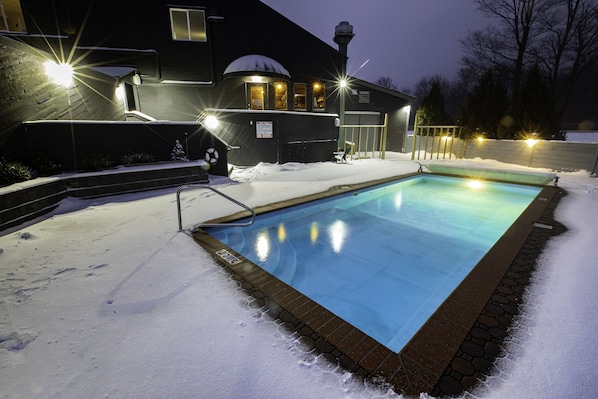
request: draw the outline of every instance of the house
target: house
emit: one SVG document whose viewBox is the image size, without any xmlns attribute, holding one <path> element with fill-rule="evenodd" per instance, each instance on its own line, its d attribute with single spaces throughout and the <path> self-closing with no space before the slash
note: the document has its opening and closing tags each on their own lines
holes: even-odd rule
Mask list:
<svg viewBox="0 0 598 399">
<path fill-rule="evenodd" d="M 128 142 L 143 142 L 148 129 L 170 142 L 186 140 L 195 158 L 209 157 L 208 153 L 198 148 L 205 140 L 199 137 L 215 136 L 208 140 L 228 162 L 249 165 L 259 162 L 318 161 L 328 160 L 339 145 L 340 86 L 346 61 L 344 52 L 330 46 L 259 1 L 181 0 L 175 2 L 130 0 L 124 1 L 0 0 L 2 15 L 0 19 L 0 43 L 15 52 L 7 70 L 20 85 L 0 83 L 0 88 L 13 98 L 12 106 L 0 111 L 5 123 L 0 126 L 0 147 L 5 138 L 34 128 L 21 123 L 36 120 L 104 120 L 158 125 L 160 121 L 183 122 L 187 125 L 174 136 L 168 136 L 166 127 L 157 134 L 150 128 L 132 128 L 140 134 Z M 388 117 L 386 150 L 403 151 L 412 97 L 355 79 L 346 90 L 346 118 L 351 123 L 382 123 Z M 41 64 L 33 71 L 16 61 L 20 53 L 53 59 L 56 63 L 72 65 L 76 88 L 64 95 L 43 80 Z M 77 131 L 87 130 L 80 140 L 102 137 L 101 143 L 116 146 L 103 124 L 82 126 L 75 124 Z M 209 113 L 221 122 L 218 127 L 207 128 L 205 120 Z M 22 73 L 35 75 L 35 79 L 19 77 Z M 69 101 L 57 101 L 62 96 Z"/>
</svg>

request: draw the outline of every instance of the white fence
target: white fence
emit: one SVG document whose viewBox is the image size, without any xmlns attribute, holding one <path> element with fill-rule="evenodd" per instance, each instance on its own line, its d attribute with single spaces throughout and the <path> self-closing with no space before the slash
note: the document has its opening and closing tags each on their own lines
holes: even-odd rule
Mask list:
<svg viewBox="0 0 598 399">
<path fill-rule="evenodd" d="M 385 114 L 383 125 L 341 125 L 345 133 L 345 147 L 349 149 L 347 153 L 350 159 L 371 158 L 376 158 L 385 159 L 385 155 L 387 138 L 388 114 Z"/>
<path fill-rule="evenodd" d="M 558 171 L 567 171 L 586 170 L 593 173 L 598 174 L 598 143 L 578 143 L 574 142 L 537 140 L 533 141 L 519 140 L 505 140 L 475 139 L 465 140 L 460 138 L 460 131 L 453 126 L 424 126 L 418 128 L 413 136 L 409 136 L 406 144 L 407 151 L 411 151 L 413 159 L 421 160 L 432 159 L 472 159 L 476 158 L 489 159 L 536 168 L 543 168 Z"/>
</svg>

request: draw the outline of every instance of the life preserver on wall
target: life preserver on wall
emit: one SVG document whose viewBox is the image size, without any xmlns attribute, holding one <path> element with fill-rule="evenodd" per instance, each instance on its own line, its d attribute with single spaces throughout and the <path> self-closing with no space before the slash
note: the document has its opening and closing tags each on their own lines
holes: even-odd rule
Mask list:
<svg viewBox="0 0 598 399">
<path fill-rule="evenodd" d="M 210 164 L 210 165 L 214 165 L 218 162 L 219 156 L 218 152 L 215 148 L 211 147 L 212 148 L 208 148 L 204 157 L 204 160 Z"/>
</svg>

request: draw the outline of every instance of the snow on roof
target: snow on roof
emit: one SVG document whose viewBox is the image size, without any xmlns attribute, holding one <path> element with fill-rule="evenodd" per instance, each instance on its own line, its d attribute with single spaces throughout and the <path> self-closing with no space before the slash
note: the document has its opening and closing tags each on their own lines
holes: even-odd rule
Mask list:
<svg viewBox="0 0 598 399">
<path fill-rule="evenodd" d="M 101 67 L 91 67 L 91 69 L 95 70 L 101 73 L 117 78 L 121 78 L 127 75 L 135 73 L 135 68 L 129 67 L 113 67 L 103 66 Z"/>
<path fill-rule="evenodd" d="M 279 62 L 269 57 L 256 54 L 242 56 L 231 62 L 225 70 L 224 75 L 236 73 L 249 72 L 256 72 L 280 75 L 290 78 L 290 74 L 287 69 L 282 66 Z"/>
</svg>

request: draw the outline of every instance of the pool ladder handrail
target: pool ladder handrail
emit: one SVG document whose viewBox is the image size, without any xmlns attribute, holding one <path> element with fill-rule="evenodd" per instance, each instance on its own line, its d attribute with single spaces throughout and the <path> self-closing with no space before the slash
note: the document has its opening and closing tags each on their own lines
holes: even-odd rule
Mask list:
<svg viewBox="0 0 598 399">
<path fill-rule="evenodd" d="M 197 224 L 190 230 L 193 234 L 198 228 L 205 227 L 215 227 L 223 225 L 244 227 L 252 225 L 256 217 L 255 211 L 246 205 L 208 185 L 202 184 L 187 184 L 189 185 L 184 185 L 178 188 L 176 196 L 177 198 L 177 205 L 178 221 L 179 231 L 183 231 L 182 224 L 182 217 L 180 196 L 181 192 L 188 188 L 199 188 L 208 189 L 217 194 L 240 206 L 241 207 L 250 212 L 251 216 L 250 220 L 246 222 L 218 223 L 203 223 Z"/>
</svg>

